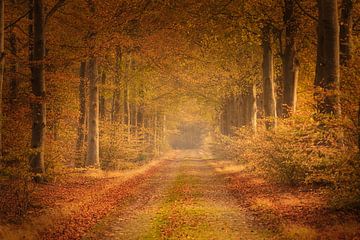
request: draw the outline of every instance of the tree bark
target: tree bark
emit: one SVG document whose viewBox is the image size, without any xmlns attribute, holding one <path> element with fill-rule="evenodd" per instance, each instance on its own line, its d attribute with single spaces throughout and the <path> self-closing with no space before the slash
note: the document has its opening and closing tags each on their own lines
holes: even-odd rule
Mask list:
<svg viewBox="0 0 360 240">
<path fill-rule="evenodd" d="M 105 93 L 106 77 L 106 73 L 103 69 L 101 77 L 101 83 L 100 100 L 100 107 L 99 105 L 100 112 L 100 116 L 101 120 L 106 120 L 106 102 Z"/>
<path fill-rule="evenodd" d="M 138 119 L 139 109 L 137 104 L 134 104 L 134 125 L 135 139 L 139 138 L 138 137 Z"/>
<path fill-rule="evenodd" d="M 79 161 L 80 164 L 82 162 L 81 166 L 84 162 L 80 160 L 83 158 L 83 150 L 85 138 L 86 112 L 86 61 L 82 61 L 80 64 L 80 73 L 79 94 L 79 102 L 80 107 L 78 123 L 78 138 L 76 148 L 78 153 Z"/>
<path fill-rule="evenodd" d="M 129 82 L 128 78 L 126 82 L 125 97 L 125 112 L 127 128 L 127 136 L 129 142 L 131 138 L 131 116 L 130 99 L 130 91 L 129 86 Z"/>
<path fill-rule="evenodd" d="M 2 140 L 2 129 L 3 115 L 2 106 L 3 90 L 4 72 L 5 62 L 4 43 L 5 39 L 4 32 L 4 26 L 5 28 L 4 21 L 4 10 L 5 6 L 4 4 L 5 0 L 0 0 L 0 155 L 1 157 L 3 152 L 2 145 L 3 147 Z"/>
<path fill-rule="evenodd" d="M 88 63 L 89 81 L 90 92 L 89 103 L 89 111 L 88 144 L 87 153 L 86 166 L 93 166 L 98 167 L 100 162 L 99 157 L 99 92 L 97 84 L 97 60 L 95 56 L 91 56 Z"/>
<path fill-rule="evenodd" d="M 155 109 L 154 120 L 154 124 L 153 129 L 154 127 L 154 133 L 153 138 L 154 136 L 153 142 L 154 152 L 155 156 L 158 155 L 158 150 L 157 152 L 158 146 L 157 147 L 158 132 L 158 128 L 157 130 L 158 123 L 158 119 L 157 112 Z"/>
<path fill-rule="evenodd" d="M 321 114 L 328 114 L 338 116 L 341 114 L 340 107 L 339 91 L 340 79 L 340 53 L 339 49 L 340 45 L 339 40 L 339 32 L 338 13 L 337 0 L 318 0 L 319 21 L 318 26 L 318 44 L 317 68 L 315 82 L 314 84 L 316 88 L 315 93 L 315 97 L 317 102 L 316 105 L 317 112 Z"/>
<path fill-rule="evenodd" d="M 248 90 L 246 96 L 246 106 L 247 104 L 246 111 L 246 125 L 250 127 L 253 133 L 256 133 L 257 129 L 257 114 L 256 95 L 256 86 L 255 84 L 251 84 L 248 88 Z"/>
<path fill-rule="evenodd" d="M 131 139 L 131 115 L 130 96 L 130 86 L 129 74 L 131 67 L 131 59 L 130 57 L 126 67 L 126 78 L 124 94 L 124 113 L 125 111 L 124 117 L 125 117 L 124 121 L 127 125 L 127 138 L 129 142 Z"/>
<path fill-rule="evenodd" d="M 353 19 L 352 16 L 353 8 L 353 4 L 354 0 L 343 0 L 342 3 L 341 9 L 340 28 L 340 62 L 342 66 L 347 66 L 349 61 L 351 61 L 352 57 L 352 50 L 353 46 L 352 37 Z"/>
<path fill-rule="evenodd" d="M 121 48 L 117 46 L 116 51 L 115 75 L 114 84 L 113 100 L 112 109 L 112 118 L 111 118 L 113 122 L 118 121 L 120 118 L 120 112 L 121 106 L 120 95 L 121 89 L 120 91 L 120 86 L 121 70 L 120 72 L 121 66 L 121 61 L 122 57 Z"/>
<path fill-rule="evenodd" d="M 100 163 L 99 154 L 99 91 L 98 87 L 97 64 L 97 59 L 95 55 L 94 50 L 96 46 L 95 44 L 96 33 L 94 29 L 91 29 L 89 33 L 90 38 L 91 50 L 90 57 L 88 63 L 89 92 L 89 101 L 88 132 L 87 139 L 88 143 L 87 150 L 87 155 L 85 163 L 86 166 L 90 166 L 99 167 Z M 95 4 L 93 0 L 87 0 L 92 17 L 94 17 L 96 12 Z"/>
<path fill-rule="evenodd" d="M 31 102 L 32 116 L 32 132 L 31 147 L 34 151 L 30 157 L 30 164 L 33 172 L 38 173 L 45 173 L 44 162 L 44 150 L 45 140 L 46 118 L 45 86 L 44 69 L 45 47 L 44 24 L 43 0 L 33 0 L 33 50 L 30 54 L 32 60 L 31 65 L 31 73 L 32 93 L 34 97 Z"/>
<path fill-rule="evenodd" d="M 18 66 L 17 60 L 14 59 L 11 63 L 10 72 L 11 72 L 10 87 L 10 103 L 12 106 L 16 102 L 18 93 L 18 82 L 17 78 Z M 18 49 L 17 46 L 17 37 L 14 31 L 12 30 L 11 29 L 9 40 L 10 46 L 10 50 L 12 55 L 17 56 Z"/>
<path fill-rule="evenodd" d="M 276 104 L 274 80 L 273 53 L 271 43 L 271 36 L 270 29 L 271 31 L 269 24 L 263 28 L 262 33 L 263 60 L 263 86 L 264 108 L 265 116 L 266 118 L 265 123 L 267 130 L 272 129 L 276 127 L 277 121 Z"/>
<path fill-rule="evenodd" d="M 283 71 L 284 81 L 283 104 L 283 117 L 290 117 L 296 110 L 297 93 L 297 89 L 299 69 L 299 63 L 297 58 L 297 54 L 296 43 L 295 39 L 298 26 L 295 14 L 295 0 L 284 0 L 285 6 L 284 12 L 285 34 L 285 46 L 283 58 Z"/>
</svg>

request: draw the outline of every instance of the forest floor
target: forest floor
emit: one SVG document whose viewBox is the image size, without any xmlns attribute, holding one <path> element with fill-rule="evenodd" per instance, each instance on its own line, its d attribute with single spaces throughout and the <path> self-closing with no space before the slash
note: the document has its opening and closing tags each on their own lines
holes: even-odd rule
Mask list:
<svg viewBox="0 0 360 240">
<path fill-rule="evenodd" d="M 36 204 L 32 204 L 29 212 L 21 223 L 0 225 L 0 239 L 250 239 L 360 239 L 360 221 L 357 213 L 334 211 L 327 207 L 325 196 L 319 191 L 302 187 L 292 188 L 268 183 L 262 179 L 243 172 L 241 166 L 233 162 L 214 159 L 204 151 L 198 150 L 172 151 L 159 160 L 135 170 L 114 174 L 73 174 L 57 181 L 53 184 L 45 184 L 37 188 L 33 193 Z"/>
</svg>

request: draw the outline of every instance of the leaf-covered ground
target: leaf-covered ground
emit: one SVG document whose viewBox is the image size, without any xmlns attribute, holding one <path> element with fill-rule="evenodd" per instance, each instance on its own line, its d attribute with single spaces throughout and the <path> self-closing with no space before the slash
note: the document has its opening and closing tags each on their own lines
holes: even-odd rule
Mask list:
<svg viewBox="0 0 360 240">
<path fill-rule="evenodd" d="M 197 151 L 178 152 L 176 158 L 163 168 L 144 186 L 143 191 L 126 206 L 121 206 L 110 215 L 98 223 L 87 235 L 86 239 L 263 239 L 271 237 L 272 233 L 263 228 L 258 228 L 250 224 L 245 210 L 236 204 L 236 199 L 227 191 L 225 179 L 216 173 L 213 168 L 209 165 L 205 155 Z"/>
<path fill-rule="evenodd" d="M 204 151 L 173 151 L 163 159 L 134 171 L 123 172 L 118 174 L 79 173 L 61 177 L 55 184 L 42 185 L 36 188 L 34 203 L 22 224 L 0 225 L 0 239 L 358 239 L 360 235 L 360 226 L 357 213 L 333 211 L 327 207 L 324 195 L 312 189 L 284 187 L 268 183 L 262 179 L 243 173 L 240 168 L 230 161 L 223 161 L 212 159 Z"/>
</svg>

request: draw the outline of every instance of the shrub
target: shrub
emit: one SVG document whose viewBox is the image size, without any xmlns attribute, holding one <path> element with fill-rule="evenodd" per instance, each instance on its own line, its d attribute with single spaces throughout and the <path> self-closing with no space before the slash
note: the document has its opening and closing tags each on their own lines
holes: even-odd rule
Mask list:
<svg viewBox="0 0 360 240">
<path fill-rule="evenodd" d="M 288 119 L 281 120 L 278 127 L 273 131 L 268 131 L 260 128 L 257 134 L 255 135 L 245 128 L 237 129 L 236 134 L 231 137 L 222 136 L 218 133 L 215 137 L 215 143 L 212 149 L 218 156 L 220 152 L 223 157 L 236 160 L 238 162 L 246 165 L 248 169 L 273 181 L 285 184 L 295 185 L 302 184 L 325 187 L 332 196 L 333 206 L 342 208 L 347 207 L 359 207 L 360 199 L 360 170 L 359 152 L 356 145 L 356 136 L 353 135 L 357 128 L 351 122 L 344 119 L 335 119 L 323 116 L 315 121 L 310 118 L 296 116 Z"/>
</svg>

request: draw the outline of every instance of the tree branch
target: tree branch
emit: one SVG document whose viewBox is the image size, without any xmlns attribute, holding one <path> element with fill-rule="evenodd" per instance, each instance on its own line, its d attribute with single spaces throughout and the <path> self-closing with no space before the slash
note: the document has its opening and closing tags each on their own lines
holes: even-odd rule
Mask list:
<svg viewBox="0 0 360 240">
<path fill-rule="evenodd" d="M 4 30 L 6 30 L 12 27 L 18 22 L 24 18 L 29 14 L 32 9 L 29 10 L 25 13 L 22 15 L 17 19 L 16 20 L 5 27 Z"/>
<path fill-rule="evenodd" d="M 317 22 L 318 22 L 318 19 L 310 14 L 302 7 L 298 1 L 299 0 L 295 0 L 295 3 L 304 14 L 313 20 Z"/>
<path fill-rule="evenodd" d="M 45 18 L 45 24 L 47 23 L 49 18 L 56 13 L 56 11 L 65 5 L 66 0 L 58 0 L 55 4 L 50 10 L 47 14 Z"/>
</svg>

